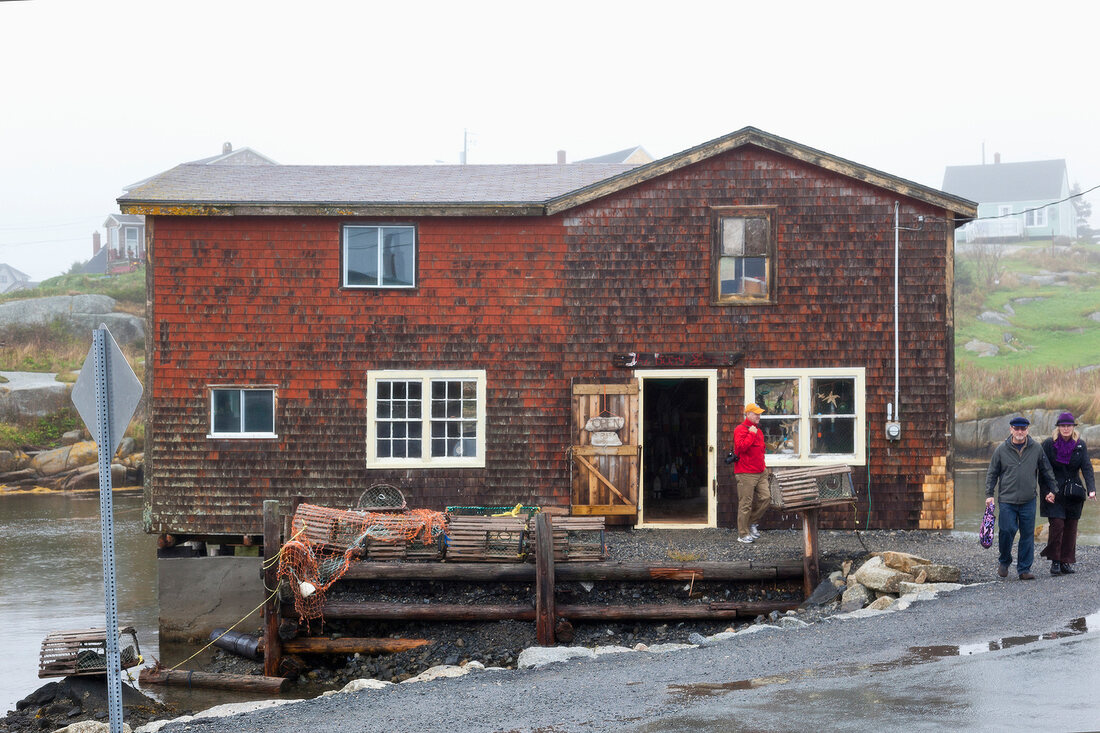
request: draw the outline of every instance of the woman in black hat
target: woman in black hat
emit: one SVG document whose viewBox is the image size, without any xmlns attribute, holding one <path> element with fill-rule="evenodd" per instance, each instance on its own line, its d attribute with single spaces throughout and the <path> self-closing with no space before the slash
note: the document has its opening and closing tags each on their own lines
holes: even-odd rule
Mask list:
<svg viewBox="0 0 1100 733">
<path fill-rule="evenodd" d="M 1095 499 L 1094 474 L 1086 445 L 1075 428 L 1077 423 L 1070 411 L 1059 414 L 1053 436 L 1045 439 L 1042 446 L 1053 469 L 1058 488 L 1058 492 L 1046 494 L 1039 503 L 1041 517 L 1049 517 L 1049 530 L 1048 543 L 1040 555 L 1051 560 L 1051 576 L 1075 573 L 1074 568 L 1078 521 L 1081 517 L 1086 491 L 1089 499 Z"/>
</svg>

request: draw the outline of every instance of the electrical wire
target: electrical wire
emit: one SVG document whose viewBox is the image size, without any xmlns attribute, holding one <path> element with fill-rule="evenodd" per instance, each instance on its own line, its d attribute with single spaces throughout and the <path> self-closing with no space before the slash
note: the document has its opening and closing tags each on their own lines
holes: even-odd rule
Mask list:
<svg viewBox="0 0 1100 733">
<path fill-rule="evenodd" d="M 1003 219 L 1017 216 L 1028 213 L 1045 209 L 1073 199 L 1081 197 L 1096 190 L 1100 189 L 1100 184 L 1085 190 L 1071 195 L 1059 200 L 1042 205 L 1019 211 L 996 215 L 976 217 L 960 217 L 953 220 L 954 223 L 967 223 L 975 221 Z M 926 216 L 926 219 L 943 222 L 948 222 L 944 217 L 930 216 Z"/>
</svg>

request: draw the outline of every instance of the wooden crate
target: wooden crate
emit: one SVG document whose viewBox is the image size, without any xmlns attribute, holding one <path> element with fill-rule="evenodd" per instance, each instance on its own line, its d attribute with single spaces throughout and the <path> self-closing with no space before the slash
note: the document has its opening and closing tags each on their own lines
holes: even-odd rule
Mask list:
<svg viewBox="0 0 1100 733">
<path fill-rule="evenodd" d="M 851 467 L 843 464 L 838 465 L 776 469 L 772 471 L 769 479 L 772 505 L 782 509 L 791 509 L 817 507 L 855 502 L 854 487 L 851 480 Z"/>
<path fill-rule="evenodd" d="M 52 632 L 43 641 L 40 653 L 40 660 L 38 676 L 42 678 L 78 675 L 102 675 L 107 673 L 107 648 L 106 631 L 103 627 Z M 119 627 L 120 667 L 124 669 L 136 666 L 143 662 L 134 627 Z M 125 642 L 124 636 L 130 637 L 130 642 Z"/>
<path fill-rule="evenodd" d="M 528 539 L 528 519 L 523 517 L 450 516 L 446 538 L 446 559 L 450 561 L 477 562 L 520 562 L 525 560 L 529 552 Z"/>
</svg>

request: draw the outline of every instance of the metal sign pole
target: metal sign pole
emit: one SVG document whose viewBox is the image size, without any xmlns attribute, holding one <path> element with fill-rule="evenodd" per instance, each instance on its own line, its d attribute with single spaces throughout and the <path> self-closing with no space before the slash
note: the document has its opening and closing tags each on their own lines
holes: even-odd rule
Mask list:
<svg viewBox="0 0 1100 733">
<path fill-rule="evenodd" d="M 111 733 L 122 733 L 121 670 L 119 643 L 112 496 L 111 460 L 140 400 L 142 386 L 104 323 L 93 331 L 93 343 L 72 392 L 73 403 L 97 444 L 100 492 L 104 594 L 105 599 L 107 658 L 107 683 Z"/>
<path fill-rule="evenodd" d="M 110 372 L 105 329 L 100 327 L 93 332 L 93 348 L 95 359 L 95 389 L 98 432 L 100 440 L 97 446 L 99 472 L 101 525 L 107 654 L 107 689 L 111 733 L 122 733 L 121 672 L 119 642 L 113 516 L 111 464 L 112 448 L 110 417 L 111 398 L 110 387 Z"/>
</svg>

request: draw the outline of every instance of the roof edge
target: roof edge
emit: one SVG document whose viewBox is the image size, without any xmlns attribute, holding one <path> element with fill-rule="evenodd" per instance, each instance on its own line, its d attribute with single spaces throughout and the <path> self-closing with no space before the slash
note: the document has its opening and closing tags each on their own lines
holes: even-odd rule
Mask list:
<svg viewBox="0 0 1100 733">
<path fill-rule="evenodd" d="M 977 216 L 977 203 L 867 167 L 749 126 L 737 131 L 576 190 L 546 201 L 547 214 L 554 214 L 586 203 L 732 150 L 751 144 L 894 192 L 969 217 Z"/>
<path fill-rule="evenodd" d="M 432 217 L 449 216 L 461 217 L 478 216 L 544 216 L 547 212 L 542 204 L 495 202 L 458 203 L 452 202 L 364 204 L 320 202 L 304 203 L 242 202 L 215 202 L 200 204 L 184 201 L 148 203 L 125 203 L 121 197 L 118 201 L 121 213 L 151 216 L 339 216 Z"/>
</svg>

